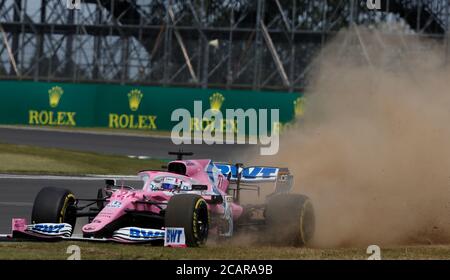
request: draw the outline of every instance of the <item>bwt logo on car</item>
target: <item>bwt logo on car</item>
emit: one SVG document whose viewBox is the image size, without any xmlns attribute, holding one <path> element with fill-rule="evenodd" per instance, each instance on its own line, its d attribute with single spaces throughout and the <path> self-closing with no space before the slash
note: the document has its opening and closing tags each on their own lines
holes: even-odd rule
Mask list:
<svg viewBox="0 0 450 280">
<path fill-rule="evenodd" d="M 242 177 L 248 179 L 266 178 L 270 178 L 274 176 L 276 176 L 278 170 L 277 168 L 267 167 L 252 167 L 248 168 L 239 168 L 239 173 L 243 172 L 242 173 Z M 231 173 L 232 178 L 236 178 L 236 174 L 238 174 L 237 169 L 237 167 L 233 165 L 223 164 L 215 164 L 216 167 L 220 170 L 222 174 L 226 174 Z"/>
<path fill-rule="evenodd" d="M 106 205 L 106 207 L 111 208 L 121 208 L 122 204 L 120 201 L 114 201 L 110 202 L 110 203 Z"/>
<path fill-rule="evenodd" d="M 164 234 L 165 233 L 151 230 L 147 230 L 136 228 L 130 228 L 129 233 L 130 237 L 135 238 L 140 238 L 149 239 L 158 237 L 162 237 Z"/>
<path fill-rule="evenodd" d="M 181 241 L 181 236 L 183 231 L 180 229 L 167 229 L 166 236 L 166 243 L 180 243 Z"/>
<path fill-rule="evenodd" d="M 49 225 L 37 224 L 35 225 L 33 225 L 32 230 L 37 231 L 48 233 L 59 233 L 62 228 L 64 228 L 64 224 L 53 225 Z"/>
</svg>

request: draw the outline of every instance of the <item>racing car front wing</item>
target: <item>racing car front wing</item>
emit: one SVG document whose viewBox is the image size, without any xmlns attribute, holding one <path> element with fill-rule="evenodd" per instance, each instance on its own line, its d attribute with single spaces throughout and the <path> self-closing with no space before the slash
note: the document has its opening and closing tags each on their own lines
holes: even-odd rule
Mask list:
<svg viewBox="0 0 450 280">
<path fill-rule="evenodd" d="M 164 241 L 165 246 L 176 247 L 185 247 L 185 244 L 178 242 L 172 242 L 165 237 L 173 236 L 171 233 L 167 234 L 167 231 L 180 230 L 176 228 L 154 229 L 148 229 L 136 227 L 129 227 L 121 228 L 115 231 L 114 232 L 111 238 L 87 238 L 80 235 L 72 235 L 72 225 L 65 223 L 49 223 L 27 224 L 26 219 L 20 218 L 14 218 L 12 221 L 12 229 L 11 234 L 6 234 L 0 235 L 0 238 L 12 240 L 33 240 L 52 241 L 63 240 L 84 241 L 107 242 L 130 243 L 145 243 L 159 240 Z M 182 230 L 183 239 L 180 239 L 184 241 L 184 230 Z"/>
</svg>

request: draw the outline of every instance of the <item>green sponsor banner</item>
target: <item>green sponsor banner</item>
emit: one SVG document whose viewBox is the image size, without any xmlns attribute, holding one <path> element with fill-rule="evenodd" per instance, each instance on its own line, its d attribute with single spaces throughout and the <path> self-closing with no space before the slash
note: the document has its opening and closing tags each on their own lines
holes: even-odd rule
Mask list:
<svg viewBox="0 0 450 280">
<path fill-rule="evenodd" d="M 23 81 L 0 81 L 0 123 L 39 126 L 105 127 L 106 128 L 152 130 L 170 131 L 177 122 L 171 120 L 172 111 L 183 107 L 190 112 L 192 117 L 190 121 L 191 130 L 203 130 L 212 129 L 210 120 L 194 115 L 194 101 L 202 101 L 202 113 L 208 109 L 223 114 L 224 122 L 235 126 L 235 120 L 226 118 L 226 109 L 257 109 L 267 109 L 270 117 L 270 109 L 279 109 L 279 123 L 274 125 L 281 127 L 303 113 L 303 96 L 299 93 L 271 92 L 263 92 L 235 90 L 185 88 L 170 88 L 143 86 L 132 86 L 101 84 L 83 84 Z"/>
</svg>

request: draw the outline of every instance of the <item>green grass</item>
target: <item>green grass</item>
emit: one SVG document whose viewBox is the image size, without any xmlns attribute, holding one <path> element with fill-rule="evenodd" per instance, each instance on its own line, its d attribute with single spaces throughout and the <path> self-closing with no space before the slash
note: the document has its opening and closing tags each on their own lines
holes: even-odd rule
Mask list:
<svg viewBox="0 0 450 280">
<path fill-rule="evenodd" d="M 366 248 L 352 248 L 330 249 L 258 246 L 244 246 L 212 245 L 199 248 L 167 248 L 148 245 L 132 245 L 77 242 L 65 242 L 51 243 L 23 242 L 6 242 L 0 243 L 0 259 L 65 259 L 70 255 L 66 253 L 68 245 L 79 245 L 81 252 L 81 259 L 155 259 L 159 260 L 174 259 L 347 259 L 362 260 L 367 259 Z M 399 247 L 381 248 L 381 259 L 450 259 L 450 245 L 435 245 L 433 246 L 419 246 Z"/>
<path fill-rule="evenodd" d="M 160 169 L 162 161 L 152 159 L 148 160 L 134 159 L 123 156 L 105 155 L 101 154 L 70 151 L 61 149 L 45 148 L 30 146 L 6 144 L 0 144 L 0 173 L 17 173 L 40 174 L 65 174 L 69 175 L 86 174 L 114 174 L 135 175 L 137 171 L 144 169 Z"/>
</svg>

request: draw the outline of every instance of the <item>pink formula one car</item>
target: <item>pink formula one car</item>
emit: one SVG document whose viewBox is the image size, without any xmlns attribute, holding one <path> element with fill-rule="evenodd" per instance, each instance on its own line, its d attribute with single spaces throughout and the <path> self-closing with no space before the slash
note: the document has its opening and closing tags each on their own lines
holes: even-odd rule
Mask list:
<svg viewBox="0 0 450 280">
<path fill-rule="evenodd" d="M 44 239 L 68 239 L 114 241 L 127 243 L 142 242 L 160 242 L 179 241 L 182 234 L 182 243 L 188 246 L 198 246 L 205 243 L 209 235 L 221 238 L 232 237 L 236 232 L 245 229 L 263 233 L 266 239 L 278 243 L 303 245 L 312 237 L 314 229 L 314 215 L 312 205 L 309 199 L 303 195 L 289 193 L 292 187 L 293 178 L 288 169 L 272 167 L 243 167 L 239 164 L 235 165 L 216 163 L 210 160 L 182 160 L 182 155 L 192 155 L 192 153 L 175 152 L 179 159 L 169 163 L 166 171 L 140 171 L 139 175 L 143 182 L 143 189 L 134 189 L 128 186 L 117 186 L 114 180 L 106 180 L 106 186 L 99 189 L 97 199 L 77 199 L 71 191 L 61 188 L 46 187 L 39 192 L 35 200 L 32 212 L 32 223 L 28 226 L 24 219 L 13 219 L 13 230 L 12 237 L 22 237 Z M 265 203 L 257 205 L 240 205 L 240 195 L 242 190 L 260 191 L 261 183 L 275 185 L 274 191 L 266 197 Z M 82 236 L 76 237 L 71 235 L 78 217 L 89 217 L 89 223 L 82 227 Z M 168 229 L 179 229 L 183 232 L 168 231 Z"/>
</svg>

